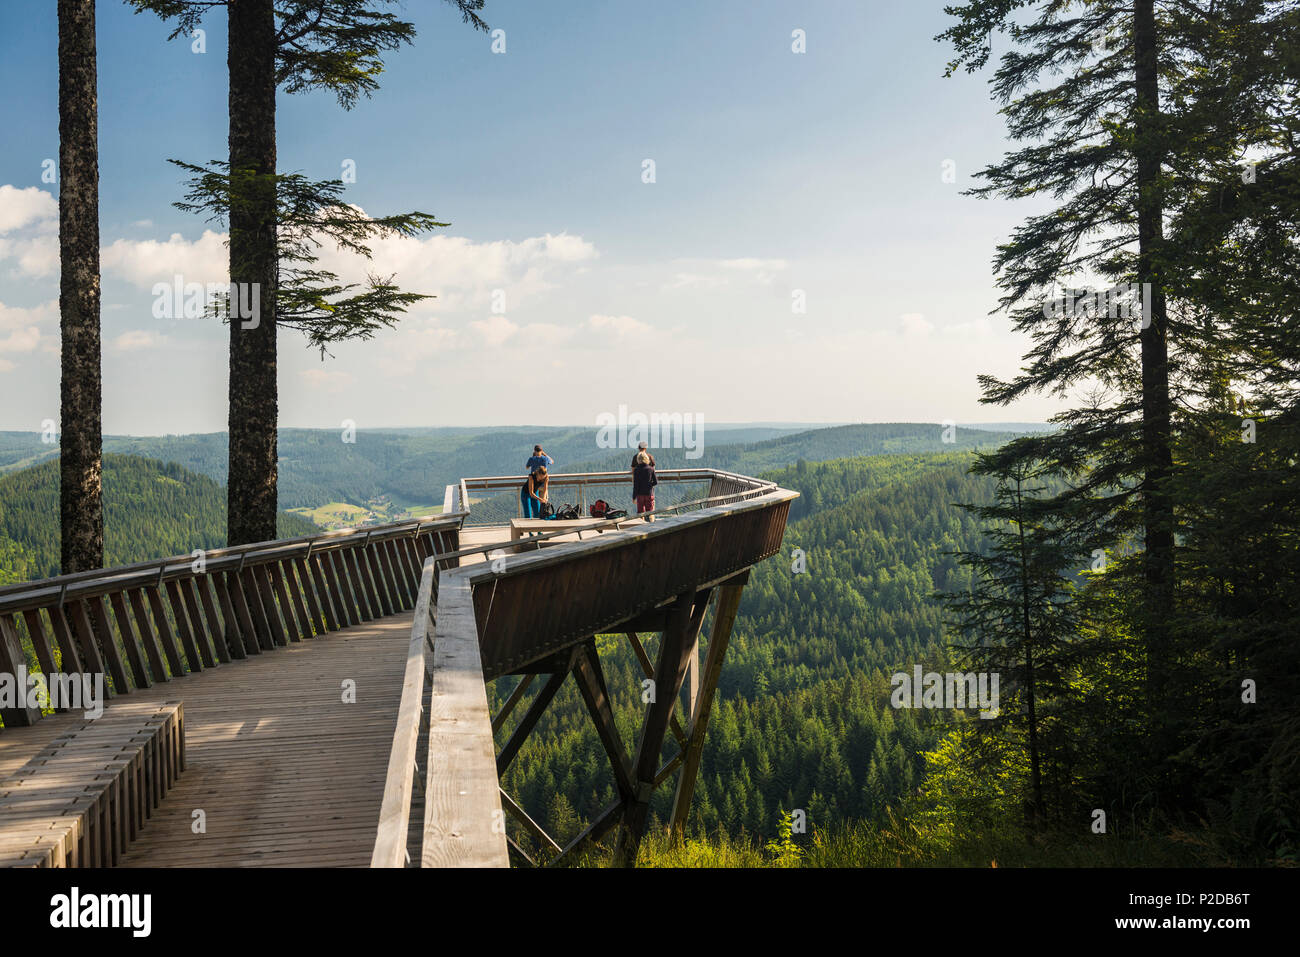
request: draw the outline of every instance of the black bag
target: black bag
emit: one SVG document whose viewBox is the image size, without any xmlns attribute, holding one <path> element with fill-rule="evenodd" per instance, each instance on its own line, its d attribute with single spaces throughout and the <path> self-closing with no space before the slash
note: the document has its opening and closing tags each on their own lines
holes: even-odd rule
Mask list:
<svg viewBox="0 0 1300 957">
<path fill-rule="evenodd" d="M 566 503 L 556 510 L 554 517 L 558 520 L 575 520 L 581 517 L 576 505 Z"/>
<path fill-rule="evenodd" d="M 619 519 L 627 517 L 627 510 L 616 509 L 614 510 L 608 510 L 604 516 L 607 519 Z"/>
<path fill-rule="evenodd" d="M 555 508 L 548 502 L 543 502 L 540 508 L 541 518 L 546 519 L 552 518 L 555 514 Z"/>
</svg>

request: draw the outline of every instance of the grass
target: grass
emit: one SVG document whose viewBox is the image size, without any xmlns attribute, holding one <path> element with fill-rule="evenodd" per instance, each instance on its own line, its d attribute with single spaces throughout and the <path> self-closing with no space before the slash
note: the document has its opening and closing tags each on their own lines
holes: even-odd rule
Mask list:
<svg viewBox="0 0 1300 957">
<path fill-rule="evenodd" d="M 1018 828 L 970 832 L 954 838 L 929 833 L 905 821 L 893 819 L 881 827 L 860 822 L 793 838 L 798 852 L 781 854 L 774 846 L 761 847 L 746 839 L 727 836 L 680 838 L 660 830 L 652 831 L 642 842 L 637 866 L 655 868 L 766 868 L 770 867 L 837 868 L 953 867 L 966 868 L 1018 867 L 1142 868 L 1157 867 L 1219 867 L 1242 863 L 1223 858 L 1220 836 L 1204 832 L 1175 831 L 1141 836 L 1096 835 L 1085 829 L 1082 833 L 1047 832 L 1034 835 Z M 612 864 L 612 848 L 600 847 L 573 863 L 578 866 L 599 867 Z"/>
</svg>

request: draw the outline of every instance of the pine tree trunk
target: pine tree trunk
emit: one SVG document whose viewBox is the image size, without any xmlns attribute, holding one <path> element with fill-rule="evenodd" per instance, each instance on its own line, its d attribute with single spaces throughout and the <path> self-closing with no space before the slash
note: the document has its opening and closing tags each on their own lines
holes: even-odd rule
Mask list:
<svg viewBox="0 0 1300 957">
<path fill-rule="evenodd" d="M 1160 248 L 1163 242 L 1164 204 L 1159 181 L 1164 156 L 1159 98 L 1158 45 L 1154 0 L 1134 0 L 1138 217 L 1138 282 L 1151 284 L 1150 322 L 1141 332 L 1142 441 L 1144 462 L 1143 505 L 1145 532 L 1144 575 L 1146 591 L 1146 629 L 1149 705 L 1156 717 L 1168 714 L 1169 665 L 1167 626 L 1173 615 L 1174 577 L 1173 505 L 1167 486 L 1172 469 L 1170 397 L 1166 300 L 1161 284 Z"/>
<path fill-rule="evenodd" d="M 275 21 L 273 0 L 229 0 L 229 157 L 232 187 L 230 209 L 230 275 L 231 281 L 228 485 L 228 542 L 233 545 L 274 539 L 276 532 L 277 492 L 277 430 L 278 418 L 275 298 L 277 267 L 275 192 L 276 149 L 275 130 Z M 251 302 L 254 288 L 259 309 L 256 317 L 236 315 L 235 302 Z"/>
<path fill-rule="evenodd" d="M 1042 782 L 1037 732 L 1035 665 L 1033 654 L 1033 633 L 1031 621 L 1029 567 L 1024 528 L 1024 516 L 1021 478 L 1016 478 L 1017 529 L 1019 533 L 1023 638 L 1025 654 L 1028 734 L 1031 771 L 1032 804 L 1030 826 L 1038 827 L 1043 813 Z"/>
<path fill-rule="evenodd" d="M 103 567 L 100 287 L 97 129 L 97 78 L 94 0 L 58 0 L 59 120 L 59 210 L 61 362 L 60 467 L 61 571 L 66 574 Z"/>
</svg>

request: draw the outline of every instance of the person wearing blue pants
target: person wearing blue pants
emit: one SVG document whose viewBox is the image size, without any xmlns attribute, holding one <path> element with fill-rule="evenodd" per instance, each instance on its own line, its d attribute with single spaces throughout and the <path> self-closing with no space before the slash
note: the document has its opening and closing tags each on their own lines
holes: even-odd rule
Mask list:
<svg viewBox="0 0 1300 957">
<path fill-rule="evenodd" d="M 541 467 L 530 474 L 521 488 L 520 496 L 523 518 L 542 518 L 542 506 L 547 500 L 549 477 L 545 467 Z"/>
</svg>

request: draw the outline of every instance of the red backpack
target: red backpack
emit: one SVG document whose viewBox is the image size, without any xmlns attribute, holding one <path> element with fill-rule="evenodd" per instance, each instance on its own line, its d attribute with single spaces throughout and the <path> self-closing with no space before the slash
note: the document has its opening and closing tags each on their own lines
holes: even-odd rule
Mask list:
<svg viewBox="0 0 1300 957">
<path fill-rule="evenodd" d="M 607 502 L 599 499 L 589 507 L 589 513 L 592 518 L 604 518 L 610 507 Z"/>
</svg>

